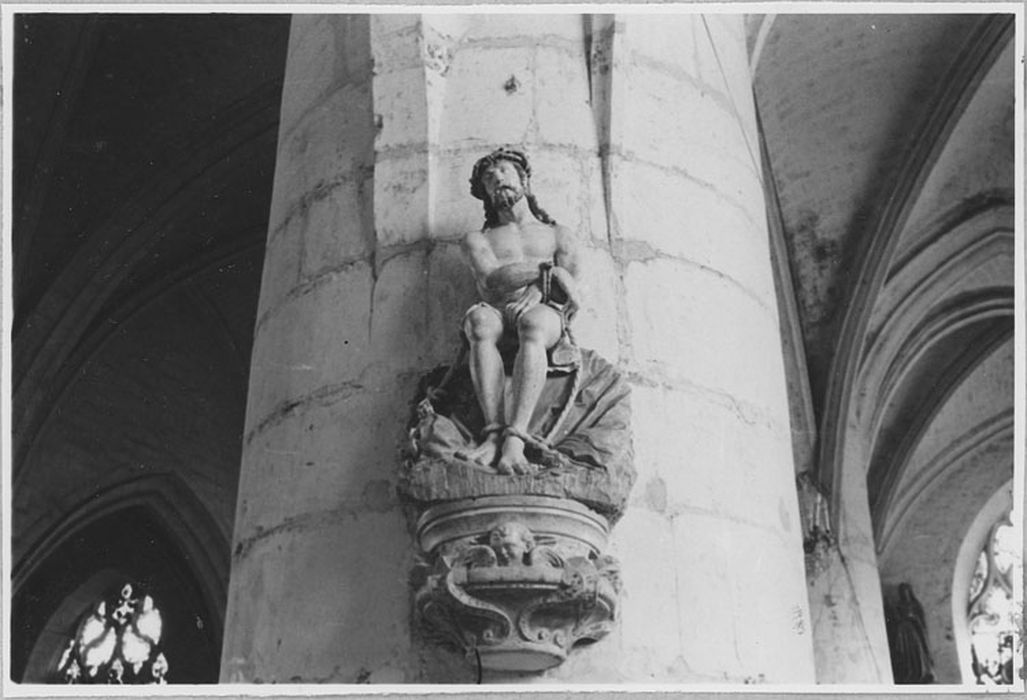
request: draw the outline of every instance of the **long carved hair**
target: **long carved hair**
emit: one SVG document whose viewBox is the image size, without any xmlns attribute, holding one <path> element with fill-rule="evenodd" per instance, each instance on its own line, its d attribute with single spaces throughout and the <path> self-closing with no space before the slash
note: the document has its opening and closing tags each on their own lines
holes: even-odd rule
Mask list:
<svg viewBox="0 0 1027 700">
<path fill-rule="evenodd" d="M 512 163 L 520 176 L 525 196 L 531 213 L 540 221 L 554 226 L 557 222 L 540 206 L 530 188 L 530 178 L 531 170 L 527 157 L 523 152 L 510 148 L 502 147 L 481 158 L 475 163 L 470 180 L 471 188 L 471 195 L 483 202 L 485 218 L 484 228 L 490 228 L 499 224 L 498 214 L 481 181 L 481 177 L 487 168 L 502 160 L 506 160 Z"/>
</svg>

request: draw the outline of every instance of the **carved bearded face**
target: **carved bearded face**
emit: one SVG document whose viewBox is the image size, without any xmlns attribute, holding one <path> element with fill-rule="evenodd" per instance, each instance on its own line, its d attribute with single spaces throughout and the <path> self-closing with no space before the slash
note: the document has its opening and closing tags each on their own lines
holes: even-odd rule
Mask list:
<svg viewBox="0 0 1027 700">
<path fill-rule="evenodd" d="M 519 169 L 509 160 L 499 159 L 481 174 L 481 183 L 496 210 L 504 210 L 510 208 L 524 197 L 525 191 L 523 176 Z"/>
</svg>

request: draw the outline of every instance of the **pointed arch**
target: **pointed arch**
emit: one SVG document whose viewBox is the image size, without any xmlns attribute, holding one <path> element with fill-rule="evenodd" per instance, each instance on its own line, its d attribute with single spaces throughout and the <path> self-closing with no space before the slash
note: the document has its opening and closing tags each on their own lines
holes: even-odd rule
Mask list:
<svg viewBox="0 0 1027 700">
<path fill-rule="evenodd" d="M 848 415 L 858 395 L 856 384 L 866 345 L 869 324 L 879 295 L 892 264 L 892 259 L 902 231 L 932 168 L 948 143 L 949 138 L 982 81 L 1013 37 L 1015 26 L 1011 15 L 994 15 L 984 22 L 965 48 L 953 71 L 943 82 L 944 86 L 903 163 L 896 173 L 891 194 L 873 225 L 860 261 L 836 345 L 821 421 L 818 481 L 832 493 L 832 512 L 835 516 L 842 511 L 841 476 L 851 424 Z"/>
<path fill-rule="evenodd" d="M 197 656 L 204 652 L 208 657 L 203 663 L 213 668 L 198 671 L 200 679 L 216 680 L 230 560 L 230 546 L 216 522 L 186 484 L 170 473 L 127 480 L 84 502 L 42 538 L 14 568 L 12 579 L 12 627 L 18 630 L 18 646 L 11 649 L 12 678 L 40 682 L 54 656 L 54 641 L 67 633 L 81 612 L 84 598 L 127 580 L 153 578 L 158 590 L 163 587 L 165 600 L 174 598 L 168 612 L 178 611 L 180 637 Z"/>
</svg>

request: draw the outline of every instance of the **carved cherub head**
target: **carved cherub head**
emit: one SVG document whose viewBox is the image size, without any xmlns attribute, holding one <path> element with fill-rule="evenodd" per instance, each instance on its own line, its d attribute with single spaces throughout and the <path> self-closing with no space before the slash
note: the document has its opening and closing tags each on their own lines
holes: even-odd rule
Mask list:
<svg viewBox="0 0 1027 700">
<path fill-rule="evenodd" d="M 489 537 L 489 544 L 495 551 L 499 565 L 519 564 L 524 562 L 525 555 L 534 547 L 535 541 L 533 534 L 527 527 L 517 522 L 510 521 L 499 525 L 491 530 Z"/>
</svg>

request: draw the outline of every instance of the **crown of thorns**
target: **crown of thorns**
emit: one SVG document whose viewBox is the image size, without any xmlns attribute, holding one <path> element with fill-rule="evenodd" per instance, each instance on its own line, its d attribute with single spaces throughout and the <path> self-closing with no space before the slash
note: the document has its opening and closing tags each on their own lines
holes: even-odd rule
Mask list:
<svg viewBox="0 0 1027 700">
<path fill-rule="evenodd" d="M 487 168 L 492 166 L 502 159 L 512 162 L 523 171 L 525 179 L 530 178 L 531 172 L 527 157 L 523 152 L 510 148 L 502 147 L 481 158 L 475 163 L 470 180 L 472 196 L 480 200 L 486 200 L 487 194 L 481 182 L 481 177 Z"/>
</svg>

